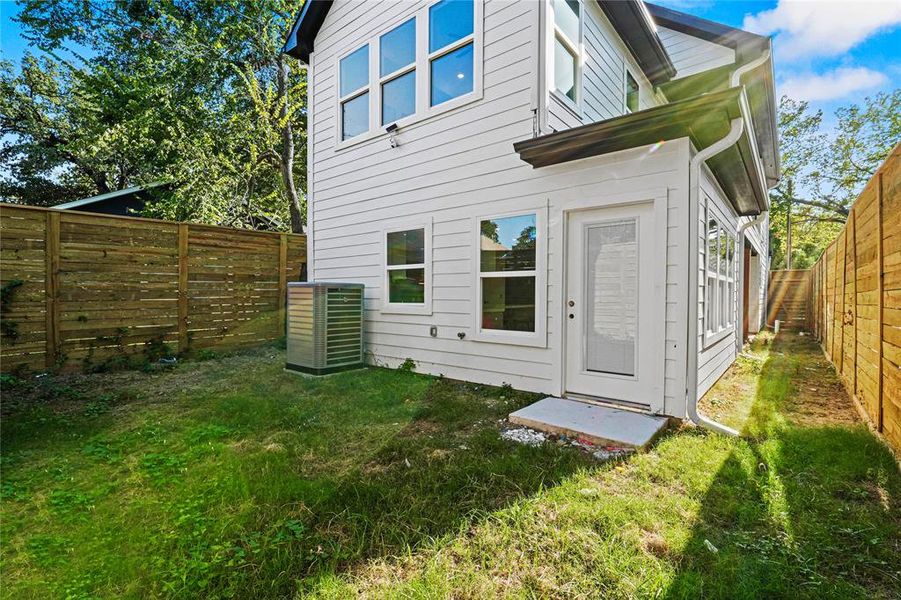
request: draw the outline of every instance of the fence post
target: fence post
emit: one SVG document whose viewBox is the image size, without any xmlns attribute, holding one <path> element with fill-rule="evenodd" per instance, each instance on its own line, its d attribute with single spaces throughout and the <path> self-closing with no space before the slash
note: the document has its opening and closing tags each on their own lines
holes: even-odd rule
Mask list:
<svg viewBox="0 0 901 600">
<path fill-rule="evenodd" d="M 178 228 L 178 335 L 179 353 L 187 353 L 189 344 L 187 327 L 188 323 L 188 256 L 189 232 L 187 223 L 179 223 Z"/>
<path fill-rule="evenodd" d="M 832 316 L 832 336 L 830 356 L 830 360 L 836 365 L 835 355 L 836 337 L 836 312 L 838 305 L 838 301 L 836 295 L 839 289 L 838 282 L 839 267 L 838 266 L 838 249 L 837 238 L 834 244 L 835 248 L 834 273 L 834 288 L 832 302 L 833 311 Z"/>
<path fill-rule="evenodd" d="M 60 350 L 59 303 L 59 272 L 60 250 L 60 213 L 54 209 L 46 213 L 45 238 L 45 302 L 46 328 L 45 367 L 50 368 L 54 366 L 58 358 Z"/>
<path fill-rule="evenodd" d="M 853 396 L 857 398 L 857 376 L 858 358 L 857 354 L 858 340 L 858 301 L 857 290 L 858 262 L 856 238 L 856 214 L 852 205 L 849 217 L 852 224 L 851 228 L 852 240 L 853 262 L 852 296 L 853 316 L 853 375 L 852 384 Z"/>
<path fill-rule="evenodd" d="M 877 390 L 878 416 L 876 425 L 879 432 L 883 432 L 883 397 L 884 393 L 883 372 L 883 327 L 884 287 L 884 259 L 883 236 L 883 173 L 881 168 L 877 174 L 877 195 L 876 199 L 877 211 L 876 215 L 877 235 L 877 342 L 878 349 L 877 360 Z"/>
<path fill-rule="evenodd" d="M 288 238 L 286 233 L 280 234 L 279 261 L 278 300 L 278 326 L 277 335 L 286 335 L 286 316 L 285 312 L 286 308 L 287 284 L 287 258 Z"/>
</svg>

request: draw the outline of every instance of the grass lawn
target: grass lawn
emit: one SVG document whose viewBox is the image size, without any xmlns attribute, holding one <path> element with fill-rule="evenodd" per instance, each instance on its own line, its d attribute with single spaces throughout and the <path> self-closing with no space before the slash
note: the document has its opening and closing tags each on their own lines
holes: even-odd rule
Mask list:
<svg viewBox="0 0 901 600">
<path fill-rule="evenodd" d="M 376 368 L 313 381 L 281 372 L 281 355 L 275 350 L 181 366 L 163 374 L 121 373 L 47 379 L 2 388 L 2 583 L 5 597 L 289 596 L 464 597 L 897 597 L 901 584 L 901 474 L 890 452 L 861 424 L 826 361 L 808 338 L 785 335 L 760 340 L 705 398 L 706 411 L 743 430 L 745 439 L 729 439 L 687 427 L 663 437 L 649 452 L 604 465 L 573 449 L 552 444 L 530 449 L 499 438 L 497 421 L 536 396 Z"/>
</svg>

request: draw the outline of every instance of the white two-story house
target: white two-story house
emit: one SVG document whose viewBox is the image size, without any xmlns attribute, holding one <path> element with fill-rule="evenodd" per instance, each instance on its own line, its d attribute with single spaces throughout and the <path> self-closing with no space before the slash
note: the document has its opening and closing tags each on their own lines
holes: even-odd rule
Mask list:
<svg viewBox="0 0 901 600">
<path fill-rule="evenodd" d="M 291 31 L 285 50 L 306 66 L 308 82 L 308 242 L 311 280 L 365 283 L 365 344 L 372 363 L 394 365 L 411 358 L 422 372 L 560 396 L 594 399 L 681 418 L 693 417 L 696 401 L 734 361 L 745 337 L 757 331 L 763 316 L 768 258 L 767 191 L 779 177 L 770 39 L 634 0 L 398 0 L 394 1 L 308 0 Z"/>
</svg>

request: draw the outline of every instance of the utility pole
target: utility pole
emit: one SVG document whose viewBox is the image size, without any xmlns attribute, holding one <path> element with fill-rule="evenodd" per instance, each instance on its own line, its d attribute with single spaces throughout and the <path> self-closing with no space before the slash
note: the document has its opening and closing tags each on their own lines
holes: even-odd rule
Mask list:
<svg viewBox="0 0 901 600">
<path fill-rule="evenodd" d="M 786 245 L 786 269 L 792 269 L 792 209 L 793 187 L 793 183 L 790 179 L 787 183 L 788 199 L 787 214 L 787 218 L 786 222 L 787 226 Z"/>
</svg>

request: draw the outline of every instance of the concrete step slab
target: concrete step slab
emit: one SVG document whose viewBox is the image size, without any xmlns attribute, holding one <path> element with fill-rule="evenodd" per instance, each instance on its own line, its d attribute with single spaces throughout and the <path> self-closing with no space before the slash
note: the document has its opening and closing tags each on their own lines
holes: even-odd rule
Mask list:
<svg viewBox="0 0 901 600">
<path fill-rule="evenodd" d="M 589 403 L 577 400 L 552 397 L 548 397 L 508 415 L 510 422 L 550 433 L 586 439 L 596 445 L 609 445 L 640 449 L 648 445 L 668 425 L 668 418 Z"/>
</svg>

